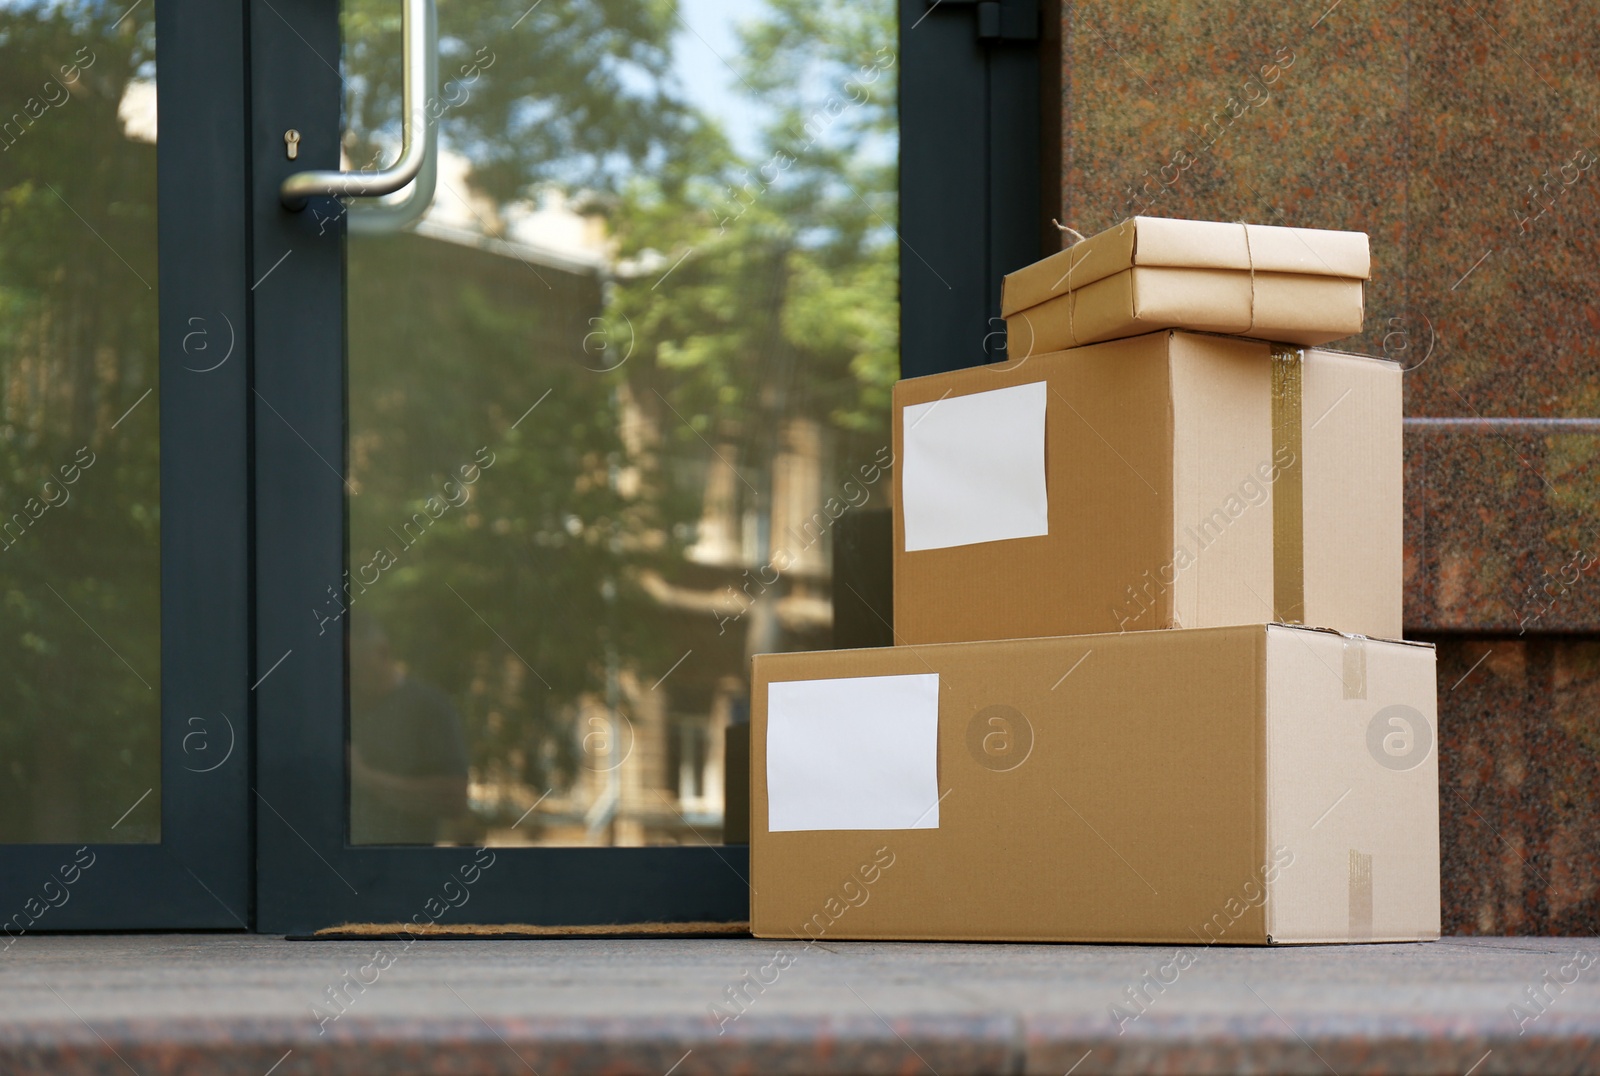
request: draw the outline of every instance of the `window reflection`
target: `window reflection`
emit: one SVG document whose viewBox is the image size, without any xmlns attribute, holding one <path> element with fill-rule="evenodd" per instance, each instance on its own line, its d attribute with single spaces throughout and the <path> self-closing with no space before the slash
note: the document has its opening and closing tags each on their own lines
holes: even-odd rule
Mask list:
<svg viewBox="0 0 1600 1076">
<path fill-rule="evenodd" d="M 898 373 L 894 5 L 690 0 L 674 5 L 537 5 L 453 0 L 440 5 L 441 85 L 429 108 L 440 129 L 439 189 L 425 219 L 402 233 L 348 237 L 350 577 L 319 616 L 350 618 L 352 839 L 359 843 L 700 844 L 721 839 L 729 724 L 747 719 L 747 657 L 756 651 L 825 648 L 832 642 L 832 537 L 842 514 L 882 507 L 888 491 L 888 390 Z M 398 143 L 398 26 L 388 5 L 346 0 L 347 161 L 391 158 Z M 412 684 L 405 720 L 373 703 L 374 690 Z"/>
<path fill-rule="evenodd" d="M 0 3 L 0 843 L 154 842 L 160 838 L 160 717 L 155 54 L 151 5 L 134 11 L 98 2 Z M 199 771 L 220 754 L 221 730 L 184 741 L 187 760 Z"/>
<path fill-rule="evenodd" d="M 386 634 L 374 618 L 357 612 L 351 620 L 349 656 L 350 694 L 350 769 L 352 785 L 352 836 L 357 843 L 430 843 L 453 840 L 468 842 L 476 838 L 467 809 L 468 759 L 464 723 L 449 697 L 440 689 L 420 679 L 395 657 Z"/>
</svg>

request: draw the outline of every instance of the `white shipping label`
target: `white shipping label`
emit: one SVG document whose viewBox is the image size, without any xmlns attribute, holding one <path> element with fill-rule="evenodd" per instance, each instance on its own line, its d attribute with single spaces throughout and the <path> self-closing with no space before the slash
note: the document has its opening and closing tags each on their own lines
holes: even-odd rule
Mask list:
<svg viewBox="0 0 1600 1076">
<path fill-rule="evenodd" d="M 903 416 L 904 438 L 902 492 L 905 547 L 908 552 L 1048 534 L 1048 503 L 1045 469 L 1046 382 L 1037 382 L 905 407 Z"/>
<path fill-rule="evenodd" d="M 936 673 L 779 682 L 769 683 L 766 758 L 769 831 L 937 829 L 939 824 L 937 767 L 939 678 Z"/>
</svg>

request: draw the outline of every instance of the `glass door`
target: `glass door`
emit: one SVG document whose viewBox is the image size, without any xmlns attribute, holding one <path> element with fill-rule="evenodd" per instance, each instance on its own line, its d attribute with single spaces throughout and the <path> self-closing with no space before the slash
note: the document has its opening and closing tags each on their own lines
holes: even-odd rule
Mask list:
<svg viewBox="0 0 1600 1076">
<path fill-rule="evenodd" d="M 969 271 L 931 265 L 900 231 L 902 40 L 912 27 L 894 0 L 549 5 L 511 0 L 343 0 L 273 0 L 253 11 L 255 196 L 257 510 L 261 927 L 299 931 L 345 920 L 581 922 L 744 919 L 748 896 L 740 787 L 751 653 L 833 646 L 844 605 L 889 639 L 882 589 L 836 553 L 885 514 L 889 487 L 888 389 L 901 372 L 902 295 L 938 296 Z M 921 55 L 984 62 L 966 10 L 954 36 L 944 15 L 927 21 Z M 980 284 L 963 349 L 982 362 L 987 304 Z M 947 191 L 953 210 L 990 193 L 956 183 Z M 982 93 L 961 111 L 982 120 Z M 939 178 L 920 178 L 923 205 Z"/>
<path fill-rule="evenodd" d="M 424 110 L 436 128 L 434 196 L 414 224 L 347 213 L 347 580 L 320 607 L 331 629 L 349 619 L 350 843 L 706 849 L 723 843 L 727 729 L 744 718 L 746 660 L 752 651 L 830 646 L 830 534 L 840 514 L 882 504 L 888 485 L 887 386 L 897 377 L 896 26 L 892 0 L 828 6 L 759 2 L 537 6 L 527 3 L 440 3 L 437 83 Z M 401 114 L 400 43 L 393 0 L 345 0 L 345 158 L 355 168 L 394 157 Z"/>
<path fill-rule="evenodd" d="M 997 274 L 1038 254 L 1037 6 L 1031 0 L 596 4 L 474 0 L 252 0 L 241 8 L 186 0 L 0 0 L 0 633 L 0 946 L 33 931 L 73 929 L 309 929 L 345 920 L 594 922 L 743 918 L 748 898 L 740 796 L 747 659 L 755 651 L 888 642 L 887 395 L 894 377 L 991 358 Z"/>
<path fill-rule="evenodd" d="M 88 0 L 0 2 L 0 663 L 0 949 L 28 933 L 79 928 L 246 928 L 249 914 L 246 450 L 243 404 L 247 359 L 243 267 L 242 23 L 239 17 L 181 0 L 135 3 Z"/>
</svg>

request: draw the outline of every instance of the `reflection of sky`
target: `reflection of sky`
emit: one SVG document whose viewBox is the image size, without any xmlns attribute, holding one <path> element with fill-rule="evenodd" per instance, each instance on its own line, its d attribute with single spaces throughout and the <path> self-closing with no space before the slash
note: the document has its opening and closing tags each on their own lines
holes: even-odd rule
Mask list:
<svg viewBox="0 0 1600 1076">
<path fill-rule="evenodd" d="M 87 6 L 95 22 L 111 21 L 112 25 L 122 21 L 122 18 L 144 3 L 144 0 L 104 0 Z M 17 11 L 32 10 L 50 12 L 66 9 L 70 6 L 65 0 L 0 0 L 0 11 Z"/>
<path fill-rule="evenodd" d="M 735 30 L 737 24 L 764 14 L 768 6 L 760 0 L 679 0 L 680 22 L 674 40 L 674 69 L 692 103 L 720 122 L 735 149 L 747 160 L 761 156 L 759 132 L 771 115 L 750 94 L 729 65 L 737 66 L 741 48 Z"/>
</svg>

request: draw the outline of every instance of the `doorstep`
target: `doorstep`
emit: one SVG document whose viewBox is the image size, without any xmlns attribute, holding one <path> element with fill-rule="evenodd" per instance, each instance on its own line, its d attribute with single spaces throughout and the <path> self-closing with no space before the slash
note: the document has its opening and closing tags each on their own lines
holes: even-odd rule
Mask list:
<svg viewBox="0 0 1600 1076">
<path fill-rule="evenodd" d="M 1424 944 L 1255 949 L 1193 948 L 1176 961 L 1173 947 L 660 940 L 298 942 L 244 935 L 24 936 L 0 954 L 0 1073 L 352 1074 L 357 1073 L 722 1073 L 1051 1073 L 1215 1072 L 1566 1073 L 1600 1070 L 1600 940 L 1451 938 Z M 1150 998 L 1135 1005 L 1129 988 Z"/>
</svg>

